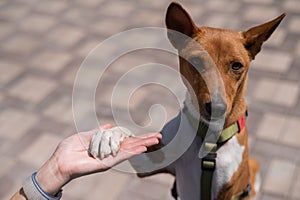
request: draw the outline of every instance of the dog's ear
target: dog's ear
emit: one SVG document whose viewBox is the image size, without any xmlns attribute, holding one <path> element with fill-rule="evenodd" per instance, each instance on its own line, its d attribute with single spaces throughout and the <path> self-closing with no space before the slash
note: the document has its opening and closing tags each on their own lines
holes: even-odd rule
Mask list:
<svg viewBox="0 0 300 200">
<path fill-rule="evenodd" d="M 283 19 L 286 15 L 284 12 L 283 14 L 278 17 L 275 19 L 264 24 L 251 28 L 248 30 L 242 33 L 245 40 L 245 42 L 244 44 L 249 53 L 250 57 L 254 60 L 255 56 L 260 52 L 263 42 L 267 40 L 278 26 Z"/>
<path fill-rule="evenodd" d="M 180 49 L 183 45 L 184 41 L 187 37 L 184 36 L 180 34 L 176 34 L 175 30 L 176 31 L 179 32 L 189 37 L 192 37 L 196 27 L 193 21 L 189 15 L 181 5 L 177 3 L 173 2 L 169 5 L 169 6 L 167 10 L 165 22 L 166 22 L 166 26 L 168 29 L 168 37 L 170 41 L 175 48 Z"/>
</svg>

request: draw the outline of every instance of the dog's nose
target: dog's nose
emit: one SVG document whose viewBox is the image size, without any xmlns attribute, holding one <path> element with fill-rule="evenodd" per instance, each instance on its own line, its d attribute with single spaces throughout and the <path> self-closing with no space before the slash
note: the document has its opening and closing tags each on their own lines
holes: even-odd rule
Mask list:
<svg viewBox="0 0 300 200">
<path fill-rule="evenodd" d="M 205 104 L 205 108 L 208 115 L 212 118 L 216 118 L 221 117 L 225 114 L 227 109 L 227 105 L 226 104 L 222 98 L 216 98 L 218 99 L 213 99 L 213 100 Z"/>
</svg>

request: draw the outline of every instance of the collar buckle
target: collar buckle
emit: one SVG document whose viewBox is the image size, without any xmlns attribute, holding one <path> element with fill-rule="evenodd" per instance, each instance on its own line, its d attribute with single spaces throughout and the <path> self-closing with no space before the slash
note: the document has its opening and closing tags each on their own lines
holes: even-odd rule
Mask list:
<svg viewBox="0 0 300 200">
<path fill-rule="evenodd" d="M 214 171 L 216 167 L 216 161 L 217 153 L 215 152 L 209 152 L 203 159 L 202 157 L 201 167 L 203 171 Z"/>
</svg>

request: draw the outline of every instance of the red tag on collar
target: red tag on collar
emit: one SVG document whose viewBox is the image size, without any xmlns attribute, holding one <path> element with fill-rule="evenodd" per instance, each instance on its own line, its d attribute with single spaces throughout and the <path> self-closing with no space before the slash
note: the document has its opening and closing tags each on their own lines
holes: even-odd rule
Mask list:
<svg viewBox="0 0 300 200">
<path fill-rule="evenodd" d="M 245 115 L 242 116 L 242 117 L 237 120 L 238 125 L 239 129 L 239 132 L 241 132 L 244 128 L 246 126 L 246 122 Z"/>
</svg>

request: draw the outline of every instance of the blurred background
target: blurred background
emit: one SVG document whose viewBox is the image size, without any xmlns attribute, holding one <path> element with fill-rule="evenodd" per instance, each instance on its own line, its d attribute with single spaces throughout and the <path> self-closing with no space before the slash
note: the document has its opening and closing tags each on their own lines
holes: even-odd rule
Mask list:
<svg viewBox="0 0 300 200">
<path fill-rule="evenodd" d="M 87 0 L 83 1 L 35 0 L 1 0 L 0 5 L 0 160 L 0 199 L 7 199 L 20 188 L 23 180 L 45 162 L 62 139 L 76 132 L 72 114 L 72 91 L 76 73 L 84 59 L 95 46 L 111 36 L 128 29 L 149 26 L 164 27 L 165 12 L 170 0 L 126 0 Z M 195 1 L 180 1 L 200 27 L 202 25 L 239 30 L 244 30 L 279 16 L 282 12 L 286 12 L 287 16 L 252 64 L 249 77 L 247 99 L 249 116 L 247 121 L 250 140 L 251 156 L 259 160 L 261 165 L 262 188 L 258 199 L 271 200 L 283 199 L 300 200 L 300 103 L 299 99 L 300 51 L 300 0 L 225 0 Z M 139 179 L 133 174 L 111 170 L 105 173 L 84 177 L 72 182 L 64 188 L 63 199 L 69 200 L 120 199 L 147 199 L 151 200 L 172 199 L 169 194 L 174 179 L 168 175 L 159 175 L 144 179 Z M 113 87 L 117 80 L 131 67 L 150 62 L 155 62 L 167 64 L 177 69 L 177 57 L 145 51 L 120 58 L 110 66 L 97 88 L 96 99 L 96 110 L 101 124 L 108 122 L 114 124 L 109 99 Z M 149 123 L 148 111 L 151 106 L 158 103 L 164 106 L 167 120 L 178 114 L 179 103 L 165 88 L 149 85 L 138 90 L 133 94 L 129 104 L 133 121 L 141 125 Z M 147 75 L 157 77 L 158 73 L 154 71 Z"/>
</svg>

